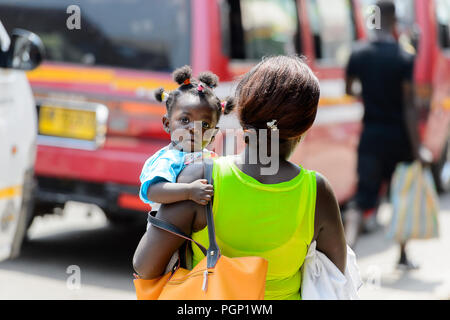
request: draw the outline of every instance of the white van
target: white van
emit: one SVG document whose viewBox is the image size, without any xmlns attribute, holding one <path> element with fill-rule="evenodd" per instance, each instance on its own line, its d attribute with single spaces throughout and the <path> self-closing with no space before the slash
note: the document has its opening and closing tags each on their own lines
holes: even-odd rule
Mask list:
<svg viewBox="0 0 450 320">
<path fill-rule="evenodd" d="M 25 30 L 15 29 L 12 33 L 10 38 L 0 20 L 0 261 L 18 256 L 32 207 L 30 194 L 33 184 L 33 170 L 35 157 L 37 130 L 37 122 L 36 107 L 31 89 L 24 71 L 36 68 L 43 59 L 44 47 L 38 36 Z"/>
</svg>

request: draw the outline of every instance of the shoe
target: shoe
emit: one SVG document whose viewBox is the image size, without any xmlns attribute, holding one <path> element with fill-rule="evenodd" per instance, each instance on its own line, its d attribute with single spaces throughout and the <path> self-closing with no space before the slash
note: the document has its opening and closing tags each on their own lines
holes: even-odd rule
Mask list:
<svg viewBox="0 0 450 320">
<path fill-rule="evenodd" d="M 355 246 L 359 236 L 362 231 L 363 227 L 363 219 L 362 214 L 358 211 L 354 209 L 350 209 L 345 213 L 344 218 L 344 227 L 345 237 L 348 244 L 353 250 Z"/>
<path fill-rule="evenodd" d="M 382 228 L 382 227 L 383 226 L 378 223 L 377 218 L 376 211 L 372 211 L 372 212 L 363 215 L 363 226 L 362 233 L 365 234 L 371 234 L 376 232 Z"/>
<path fill-rule="evenodd" d="M 404 261 L 399 261 L 397 265 L 397 269 L 399 270 L 406 271 L 410 271 L 419 269 L 419 265 L 418 265 L 407 259 Z"/>
</svg>

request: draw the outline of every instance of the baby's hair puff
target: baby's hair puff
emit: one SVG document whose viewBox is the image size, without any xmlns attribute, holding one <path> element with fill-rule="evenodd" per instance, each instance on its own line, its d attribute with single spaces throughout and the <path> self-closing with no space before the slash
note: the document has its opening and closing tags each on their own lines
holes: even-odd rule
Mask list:
<svg viewBox="0 0 450 320">
<path fill-rule="evenodd" d="M 211 72 L 203 72 L 198 76 L 199 81 L 205 84 L 212 89 L 216 88 L 218 86 L 219 80 L 218 76 L 214 74 Z"/>
<path fill-rule="evenodd" d="M 163 102 L 163 96 L 165 92 L 163 88 L 159 88 L 155 90 L 155 97 L 158 102 Z"/>
<path fill-rule="evenodd" d="M 191 84 L 190 81 L 190 80 L 192 77 L 192 71 L 191 67 L 186 65 L 174 71 L 173 76 L 174 81 L 178 83 L 181 87 L 183 85 L 187 86 Z"/>
<path fill-rule="evenodd" d="M 213 90 L 218 86 L 219 82 L 218 76 L 211 72 L 203 72 L 199 74 L 198 79 L 194 79 L 192 75 L 192 71 L 191 67 L 186 65 L 175 70 L 172 75 L 175 82 L 179 84 L 179 88 L 171 92 L 166 92 L 163 88 L 159 88 L 154 92 L 156 100 L 160 102 L 166 102 L 167 113 L 170 115 L 177 100 L 182 94 L 190 94 L 201 97 L 212 107 L 216 110 L 218 121 L 222 114 L 229 114 L 234 109 L 235 105 L 234 98 L 228 98 L 225 102 L 221 102 L 214 92 Z"/>
<path fill-rule="evenodd" d="M 224 115 L 228 115 L 229 114 L 235 109 L 236 105 L 236 101 L 235 97 L 230 96 L 224 101 L 222 101 L 222 112 Z"/>
</svg>

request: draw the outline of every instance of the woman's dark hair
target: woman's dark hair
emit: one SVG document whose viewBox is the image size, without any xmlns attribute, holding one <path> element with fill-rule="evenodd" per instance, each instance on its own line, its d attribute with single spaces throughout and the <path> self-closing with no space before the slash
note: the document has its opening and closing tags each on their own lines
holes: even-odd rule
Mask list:
<svg viewBox="0 0 450 320">
<path fill-rule="evenodd" d="M 211 72 L 204 72 L 199 75 L 197 79 L 192 78 L 192 70 L 190 66 L 185 66 L 178 69 L 173 72 L 173 78 L 180 86 L 179 88 L 169 93 L 165 93 L 164 89 L 160 88 L 155 91 L 155 98 L 160 102 L 164 101 L 163 94 L 168 94 L 168 98 L 166 102 L 166 106 L 169 117 L 179 97 L 184 94 L 190 94 L 201 97 L 203 99 L 211 106 L 217 110 L 217 119 L 219 120 L 222 114 L 228 115 L 235 108 L 234 98 L 232 97 L 227 98 L 224 110 L 222 113 L 222 101 L 217 97 L 213 91 L 217 86 L 219 82 L 219 77 Z"/>
<path fill-rule="evenodd" d="M 276 120 L 280 139 L 284 140 L 298 138 L 312 126 L 316 118 L 320 94 L 320 87 L 318 79 L 304 61 L 299 56 L 276 56 L 266 58 L 245 75 L 238 85 L 236 93 L 239 118 L 243 129 L 268 129 L 267 123 Z"/>
</svg>

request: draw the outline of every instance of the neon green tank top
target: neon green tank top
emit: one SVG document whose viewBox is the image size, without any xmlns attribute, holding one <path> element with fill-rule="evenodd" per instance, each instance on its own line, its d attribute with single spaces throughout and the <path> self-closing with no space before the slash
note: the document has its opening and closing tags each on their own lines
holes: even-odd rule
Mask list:
<svg viewBox="0 0 450 320">
<path fill-rule="evenodd" d="M 268 260 L 268 271 L 266 279 L 265 300 L 300 300 L 301 274 L 300 269 L 304 261 L 308 247 L 313 238 L 316 197 L 316 177 L 315 172 L 301 168 L 301 172 L 292 180 L 277 184 L 263 184 L 242 172 L 233 162 L 233 156 L 219 158 L 214 161 L 213 176 L 215 193 L 214 197 L 213 210 L 217 241 L 223 255 L 230 257 L 260 256 Z M 193 239 L 208 247 L 209 242 L 206 228 L 192 235 Z M 205 257 L 197 246 L 192 245 L 194 266 Z"/>
</svg>

